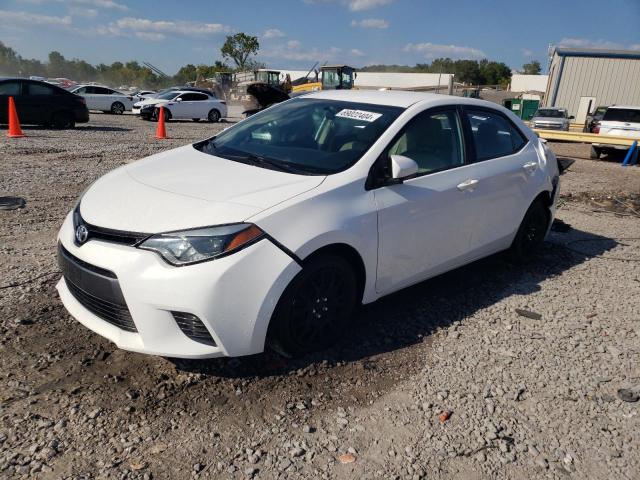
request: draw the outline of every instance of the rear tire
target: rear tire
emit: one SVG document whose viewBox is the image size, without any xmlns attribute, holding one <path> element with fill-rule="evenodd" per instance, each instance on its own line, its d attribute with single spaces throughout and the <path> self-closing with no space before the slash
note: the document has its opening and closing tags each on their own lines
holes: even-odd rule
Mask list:
<svg viewBox="0 0 640 480">
<path fill-rule="evenodd" d="M 114 102 L 111 106 L 110 112 L 117 115 L 121 115 L 123 114 L 125 110 L 125 105 L 120 102 Z"/>
<path fill-rule="evenodd" d="M 271 322 L 268 335 L 270 343 L 276 350 L 291 356 L 300 356 L 307 353 L 325 349 L 335 343 L 350 325 L 357 300 L 358 285 L 355 272 L 349 263 L 342 257 L 329 254 L 314 258 L 306 264 L 285 290 L 276 307 Z"/>
<path fill-rule="evenodd" d="M 600 159 L 600 158 L 602 151 L 601 149 L 597 147 L 591 146 L 590 153 L 590 159 Z"/>
<path fill-rule="evenodd" d="M 67 111 L 60 111 L 62 112 L 57 112 L 53 115 L 52 120 L 52 124 L 54 128 L 59 129 L 69 129 L 75 127 L 75 120 L 74 116 L 71 112 Z"/>
<path fill-rule="evenodd" d="M 220 112 L 216 109 L 212 109 L 208 114 L 208 121 L 212 123 L 216 123 L 220 120 L 221 116 Z"/>
<path fill-rule="evenodd" d="M 549 224 L 550 216 L 549 210 L 542 200 L 538 199 L 530 206 L 525 215 L 511 246 L 510 251 L 514 259 L 518 262 L 525 262 L 533 258 L 542 245 L 544 241 Z"/>
</svg>

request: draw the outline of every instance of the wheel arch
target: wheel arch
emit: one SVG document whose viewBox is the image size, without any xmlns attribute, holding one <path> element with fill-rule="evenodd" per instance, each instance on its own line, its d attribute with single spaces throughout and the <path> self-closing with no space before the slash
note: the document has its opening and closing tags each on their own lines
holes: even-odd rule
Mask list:
<svg viewBox="0 0 640 480">
<path fill-rule="evenodd" d="M 301 263 L 303 267 L 316 257 L 324 255 L 335 255 L 343 258 L 348 262 L 355 272 L 358 286 L 358 296 L 359 302 L 362 302 L 367 277 L 365 264 L 363 259 L 359 252 L 352 246 L 345 243 L 331 243 L 323 246 L 315 250 L 302 259 Z"/>
</svg>

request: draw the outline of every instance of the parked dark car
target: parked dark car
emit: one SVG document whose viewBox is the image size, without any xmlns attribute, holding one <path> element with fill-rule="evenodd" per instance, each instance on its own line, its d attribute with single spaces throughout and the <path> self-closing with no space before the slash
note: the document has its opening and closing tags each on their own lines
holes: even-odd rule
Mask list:
<svg viewBox="0 0 640 480">
<path fill-rule="evenodd" d="M 598 106 L 592 114 L 587 115 L 586 119 L 586 123 L 584 131 L 590 133 L 594 133 L 594 129 L 599 123 L 602 119 L 608 108 L 608 106 Z"/>
<path fill-rule="evenodd" d="M 57 128 L 73 128 L 76 123 L 89 122 L 89 113 L 84 98 L 71 93 L 60 87 L 41 81 L 18 78 L 2 78 L 0 82 L 0 123 L 4 124 L 8 123 L 8 97 L 12 96 L 15 101 L 16 108 L 21 124 L 32 124 L 50 126 Z"/>
</svg>

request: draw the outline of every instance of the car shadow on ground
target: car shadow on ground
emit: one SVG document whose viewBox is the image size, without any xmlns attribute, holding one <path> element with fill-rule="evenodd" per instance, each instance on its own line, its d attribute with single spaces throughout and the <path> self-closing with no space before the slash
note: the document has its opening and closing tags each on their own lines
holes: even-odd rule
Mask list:
<svg viewBox="0 0 640 480">
<path fill-rule="evenodd" d="M 24 131 L 49 131 L 53 132 L 74 131 L 86 131 L 109 132 L 128 132 L 133 129 L 128 128 L 112 126 L 104 126 L 86 125 L 82 125 L 77 125 L 72 129 L 58 129 L 47 126 L 37 125 L 21 125 L 21 129 Z M 2 126 L 4 130 L 5 125 L 2 125 Z"/>
<path fill-rule="evenodd" d="M 513 295 L 527 295 L 540 291 L 540 284 L 594 257 L 601 256 L 619 244 L 614 239 L 572 229 L 569 225 L 559 222 L 534 260 L 524 265 L 513 264 L 506 253 L 498 254 L 423 282 L 390 295 L 362 308 L 356 316 L 354 324 L 334 348 L 298 359 L 287 359 L 269 350 L 259 355 L 229 359 L 192 360 L 170 359 L 178 370 L 230 378 L 261 377 L 280 375 L 326 361 L 331 364 L 364 360 L 386 352 L 403 349 L 424 341 L 435 332 L 456 322 L 462 322 L 477 312 Z M 526 308 L 526 296 L 522 301 L 522 308 Z"/>
<path fill-rule="evenodd" d="M 112 126 L 106 126 L 84 125 L 79 126 L 75 126 L 75 130 L 84 131 L 109 132 L 128 132 L 133 129 L 128 128 Z"/>
</svg>

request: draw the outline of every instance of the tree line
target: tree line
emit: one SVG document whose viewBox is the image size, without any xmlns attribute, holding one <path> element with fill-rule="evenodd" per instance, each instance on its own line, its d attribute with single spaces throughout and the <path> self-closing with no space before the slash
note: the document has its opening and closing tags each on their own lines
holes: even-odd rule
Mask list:
<svg viewBox="0 0 640 480">
<path fill-rule="evenodd" d="M 510 82 L 512 73 L 510 68 L 504 63 L 485 59 L 479 60 L 454 60 L 450 58 L 436 58 L 430 63 L 419 63 L 414 66 L 394 65 L 371 65 L 360 69 L 360 71 L 379 72 L 427 73 L 444 73 L 455 74 L 455 81 L 473 85 L 499 85 L 506 86 Z M 522 71 L 526 74 L 540 74 L 541 68 L 539 61 L 533 61 L 524 65 Z"/>
<path fill-rule="evenodd" d="M 202 64 L 198 65 L 189 64 L 181 67 L 175 75 L 166 77 L 157 74 L 137 61 L 115 62 L 109 65 L 102 63 L 94 65 L 80 59 L 66 59 L 61 53 L 54 51 L 49 53 L 47 62 L 24 58 L 13 49 L 0 42 L 0 75 L 9 76 L 40 76 L 50 78 L 68 78 L 81 82 L 100 82 L 115 86 L 132 86 L 156 89 L 212 77 L 214 73 L 224 71 L 239 71 L 265 66 L 254 59 L 260 47 L 257 37 L 240 33 L 228 36 L 220 50 L 223 59 L 233 61 L 233 68 L 222 61 L 215 61 L 213 65 Z M 507 85 L 511 78 L 511 70 L 505 63 L 487 60 L 454 60 L 450 58 L 438 58 L 429 63 L 419 63 L 414 66 L 390 65 L 369 65 L 359 71 L 386 72 L 454 73 L 456 81 L 474 85 Z M 540 62 L 534 61 L 523 65 L 523 73 L 540 74 Z"/>
<path fill-rule="evenodd" d="M 229 66 L 217 60 L 213 65 L 197 65 L 189 64 L 181 67 L 175 75 L 166 77 L 156 74 L 148 68 L 136 61 L 120 62 L 114 62 L 109 65 L 103 63 L 93 65 L 83 60 L 75 59 L 67 59 L 60 53 L 56 51 L 50 52 L 46 62 L 34 59 L 25 59 L 13 49 L 0 42 L 0 76 L 39 76 L 47 78 L 67 78 L 80 82 L 99 82 L 114 86 L 135 86 L 141 88 L 148 88 L 157 89 L 194 81 L 198 78 L 210 78 L 215 72 L 224 71 L 230 71 Z"/>
</svg>

